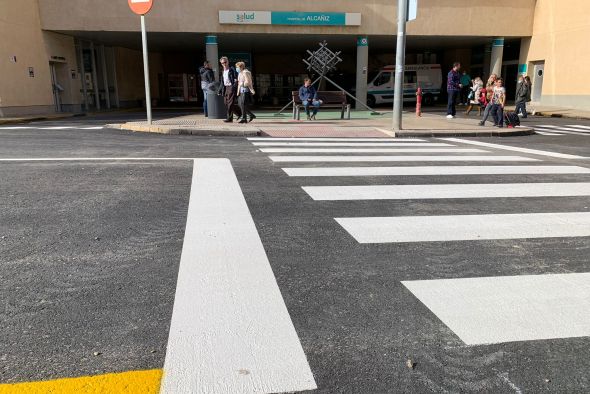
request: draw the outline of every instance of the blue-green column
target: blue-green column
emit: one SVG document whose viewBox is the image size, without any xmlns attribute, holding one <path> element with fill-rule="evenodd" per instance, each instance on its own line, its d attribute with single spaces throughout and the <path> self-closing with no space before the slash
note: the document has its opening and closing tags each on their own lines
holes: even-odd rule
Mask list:
<svg viewBox="0 0 590 394">
<path fill-rule="evenodd" d="M 497 75 L 497 76 L 501 76 L 502 68 L 503 56 L 504 42 L 504 38 L 495 38 L 492 42 L 492 48 L 490 68 L 490 72 Z"/>
<path fill-rule="evenodd" d="M 206 51 L 206 55 L 207 59 L 210 63 L 213 69 L 216 81 L 220 80 L 219 79 L 219 57 L 217 36 L 213 35 L 208 35 L 205 37 Z"/>
<path fill-rule="evenodd" d="M 357 58 L 356 81 L 356 96 L 358 100 L 362 103 L 366 103 L 367 99 L 367 85 L 368 63 L 368 37 L 362 36 L 357 38 Z M 364 109 L 364 107 L 358 102 L 356 102 L 355 109 Z"/>
</svg>

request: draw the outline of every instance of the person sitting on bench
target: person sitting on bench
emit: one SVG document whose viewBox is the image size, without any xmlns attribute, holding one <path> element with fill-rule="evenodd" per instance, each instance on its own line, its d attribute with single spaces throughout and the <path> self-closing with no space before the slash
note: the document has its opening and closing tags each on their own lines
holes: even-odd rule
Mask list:
<svg viewBox="0 0 590 394">
<path fill-rule="evenodd" d="M 317 99 L 317 92 L 315 88 L 311 84 L 312 81 L 308 78 L 304 78 L 304 84 L 299 90 L 299 97 L 305 109 L 307 116 L 307 120 L 315 120 L 316 115 L 323 101 Z M 313 106 L 313 112 L 311 115 L 309 107 L 310 105 Z"/>
</svg>

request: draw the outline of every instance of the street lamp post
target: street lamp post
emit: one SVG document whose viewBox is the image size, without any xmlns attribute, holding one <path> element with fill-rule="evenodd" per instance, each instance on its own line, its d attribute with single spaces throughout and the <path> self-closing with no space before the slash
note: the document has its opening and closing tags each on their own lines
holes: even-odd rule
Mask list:
<svg viewBox="0 0 590 394">
<path fill-rule="evenodd" d="M 396 132 L 402 129 L 403 90 L 404 69 L 405 59 L 406 31 L 406 23 L 408 15 L 408 0 L 398 0 L 397 40 L 396 51 L 395 78 L 394 97 L 393 120 L 393 128 Z"/>
</svg>

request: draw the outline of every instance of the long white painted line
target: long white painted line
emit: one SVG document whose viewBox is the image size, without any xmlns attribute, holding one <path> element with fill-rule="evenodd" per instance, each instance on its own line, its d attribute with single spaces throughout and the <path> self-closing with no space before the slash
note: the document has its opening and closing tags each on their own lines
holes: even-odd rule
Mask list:
<svg viewBox="0 0 590 394">
<path fill-rule="evenodd" d="M 540 150 L 517 147 L 504 145 L 499 144 L 487 143 L 479 141 L 460 139 L 461 138 L 442 138 L 442 140 L 458 143 L 462 143 L 467 144 L 481 146 L 498 149 L 504 150 L 513 151 L 535 155 L 538 155 L 551 157 L 569 159 L 587 159 L 588 157 L 552 152 L 544 151 Z"/>
<path fill-rule="evenodd" d="M 331 167 L 309 168 L 282 168 L 288 175 L 294 177 L 327 177 L 350 176 L 435 176 L 458 175 L 497 175 L 526 174 L 590 174 L 590 168 L 586 168 L 577 166 L 414 166 L 410 167 Z"/>
<path fill-rule="evenodd" d="M 330 141 L 334 142 L 338 141 L 349 142 L 409 142 L 407 143 L 416 142 L 421 142 L 426 141 L 422 139 L 410 138 L 358 138 L 336 137 L 283 137 L 279 138 L 269 137 L 249 137 L 248 140 L 251 141 L 291 141 L 295 142 L 300 141 Z"/>
<path fill-rule="evenodd" d="M 286 142 L 253 142 L 253 145 L 258 146 L 286 146 L 319 147 L 410 147 L 444 147 L 455 146 L 455 145 L 444 143 L 430 143 L 426 142 L 408 143 L 392 143 L 388 142 L 382 143 L 375 143 L 355 142 L 351 143 L 347 142 Z"/>
<path fill-rule="evenodd" d="M 94 158 L 86 157 L 74 158 L 70 157 L 68 158 L 0 158 L 0 162 L 34 162 L 47 161 L 51 162 L 56 161 L 143 161 L 147 160 L 160 161 L 172 161 L 193 160 L 193 158 L 174 158 L 140 157 L 106 157 Z"/>
<path fill-rule="evenodd" d="M 328 201 L 361 200 L 382 200 L 389 199 L 393 200 L 410 199 L 449 199 L 472 198 L 505 198 L 528 197 L 554 197 L 577 196 L 590 196 L 590 183 L 504 183 L 500 184 L 447 184 L 425 185 L 379 185 L 357 186 L 306 186 L 302 188 L 313 200 Z"/>
<path fill-rule="evenodd" d="M 583 129 L 590 130 L 590 126 L 580 125 L 565 125 L 568 127 L 580 128 Z"/>
<path fill-rule="evenodd" d="M 268 156 L 273 162 L 519 162 L 540 161 L 537 159 L 516 156 L 428 156 L 328 156 L 325 155 L 321 156 Z"/>
<path fill-rule="evenodd" d="M 488 151 L 479 149 L 459 148 L 260 148 L 260 151 L 266 153 L 487 153 Z"/>
<path fill-rule="evenodd" d="M 230 162 L 226 159 L 195 159 L 187 221 L 163 375 L 162 393 L 270 393 L 312 390 L 317 388 L 315 381 L 275 279 L 263 246 Z"/>
<path fill-rule="evenodd" d="M 337 222 L 341 225 L 360 243 L 385 243 L 484 240 L 563 237 L 581 237 L 590 236 L 590 212 L 573 212 L 569 213 L 498 214 L 478 215 L 384 217 L 336 218 Z"/>
<path fill-rule="evenodd" d="M 468 345 L 476 345 L 522 341 L 590 336 L 590 273 L 570 273 L 566 274 L 526 275 L 519 276 L 403 281 L 403 285 L 409 290 L 464 342 Z"/>
</svg>

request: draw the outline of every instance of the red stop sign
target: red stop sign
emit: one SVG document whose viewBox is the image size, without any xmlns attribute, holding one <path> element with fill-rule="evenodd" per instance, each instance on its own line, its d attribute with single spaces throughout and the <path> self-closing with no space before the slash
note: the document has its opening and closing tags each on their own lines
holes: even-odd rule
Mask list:
<svg viewBox="0 0 590 394">
<path fill-rule="evenodd" d="M 130 7 L 133 12 L 139 15 L 144 15 L 148 13 L 152 7 L 153 5 L 153 0 L 128 0 L 129 7 Z"/>
</svg>

